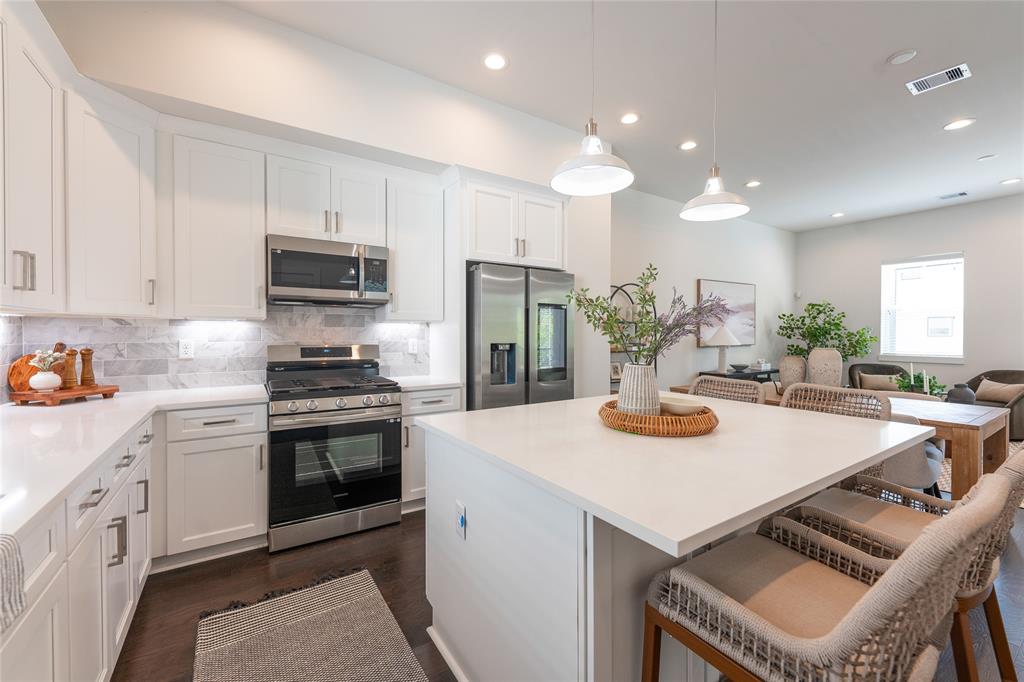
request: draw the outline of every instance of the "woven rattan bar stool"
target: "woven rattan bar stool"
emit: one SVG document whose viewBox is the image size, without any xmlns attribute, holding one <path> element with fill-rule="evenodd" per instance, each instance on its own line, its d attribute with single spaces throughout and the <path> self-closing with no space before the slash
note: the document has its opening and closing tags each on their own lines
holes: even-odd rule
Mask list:
<svg viewBox="0 0 1024 682">
<path fill-rule="evenodd" d="M 930 681 L 943 643 L 936 641 L 938 632 L 945 639 L 944 625 L 961 576 L 1003 508 L 1011 488 L 1005 476 L 985 476 L 967 500 L 925 528 L 895 561 L 878 558 L 781 515 L 765 521 L 756 534 L 744 534 L 657 575 L 649 588 L 645 614 L 642 679 L 646 682 L 658 681 L 662 630 L 736 682 L 843 681 L 856 682 Z"/>
<path fill-rule="evenodd" d="M 764 399 L 760 383 L 753 381 L 707 376 L 701 376 L 690 386 L 689 395 L 702 396 L 751 403 L 763 403 Z"/>
<path fill-rule="evenodd" d="M 931 524 L 957 507 L 957 503 L 936 499 L 876 478 L 860 476 L 844 484 L 847 489 L 829 489 L 818 494 L 788 512 L 788 516 L 815 530 L 884 559 L 894 560 Z M 960 579 L 951 637 L 958 677 L 962 681 L 975 681 L 979 679 L 971 638 L 968 613 L 974 608 L 983 605 L 1001 679 L 1015 682 L 1017 678 L 994 585 L 999 569 L 999 558 L 1005 549 L 1016 512 L 1024 497 L 1024 450 L 1005 462 L 992 476 L 1004 478 L 1010 487 L 1008 498 L 982 545 Z"/>
</svg>

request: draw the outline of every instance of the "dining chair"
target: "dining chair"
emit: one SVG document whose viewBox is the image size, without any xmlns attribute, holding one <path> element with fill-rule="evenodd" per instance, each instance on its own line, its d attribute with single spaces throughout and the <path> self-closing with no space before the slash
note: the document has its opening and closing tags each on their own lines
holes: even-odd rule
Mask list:
<svg viewBox="0 0 1024 682">
<path fill-rule="evenodd" d="M 701 376 L 690 386 L 689 395 L 703 396 L 750 403 L 763 403 L 764 399 L 760 383 L 755 381 L 706 376 Z"/>
<path fill-rule="evenodd" d="M 658 681 L 662 631 L 671 636 L 734 682 L 829 680 L 888 682 L 932 680 L 945 634 L 944 625 L 960 578 L 1006 502 L 1010 490 L 1006 477 L 985 476 L 969 499 L 925 528 L 894 562 L 877 557 L 781 515 L 764 521 L 756 533 L 741 535 L 657 575 L 650 585 L 645 612 L 642 676 L 644 682 Z"/>
<path fill-rule="evenodd" d="M 780 403 L 782 407 L 818 412 L 885 420 L 890 420 L 891 410 L 889 399 L 867 390 L 841 388 L 805 383 L 797 383 L 789 386 L 784 392 Z"/>
<path fill-rule="evenodd" d="M 880 477 L 887 481 L 908 488 L 920 489 L 937 498 L 943 497 L 937 485 L 942 472 L 944 454 L 932 441 L 926 440 L 891 456 L 881 464 Z M 920 425 L 920 420 L 913 416 L 892 412 L 890 421 Z"/>
<path fill-rule="evenodd" d="M 880 479 L 858 476 L 841 489 L 830 489 L 815 495 L 787 513 L 789 517 L 810 528 L 892 563 L 938 518 L 951 513 L 974 496 L 976 487 L 957 503 L 932 498 Z M 997 477 L 1007 481 L 1009 493 L 1003 507 L 959 580 L 951 638 L 958 677 L 961 682 L 979 680 L 969 624 L 969 612 L 977 606 L 983 605 L 1001 679 L 1005 681 L 1016 681 L 1017 677 L 994 585 L 999 569 L 1000 557 L 1006 547 L 1017 509 L 1024 498 L 1024 451 L 1020 451 L 1001 465 L 995 473 L 983 478 Z"/>
</svg>

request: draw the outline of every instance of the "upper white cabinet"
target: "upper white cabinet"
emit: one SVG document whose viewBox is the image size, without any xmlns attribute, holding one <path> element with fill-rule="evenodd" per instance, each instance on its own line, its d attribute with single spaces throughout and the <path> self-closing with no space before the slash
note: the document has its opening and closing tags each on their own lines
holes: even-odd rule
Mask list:
<svg viewBox="0 0 1024 682">
<path fill-rule="evenodd" d="M 387 312 L 388 319 L 407 321 L 438 321 L 443 319 L 444 235 L 443 194 L 437 183 L 388 179 L 387 184 L 387 242 L 389 246 L 389 281 L 392 291 L 392 299 Z"/>
<path fill-rule="evenodd" d="M 68 309 L 74 313 L 135 316 L 155 315 L 157 301 L 155 200 L 154 187 L 155 159 L 155 132 L 149 125 L 110 107 L 88 102 L 77 96 L 69 95 L 67 122 L 68 243 Z"/>
<path fill-rule="evenodd" d="M 553 198 L 471 182 L 467 182 L 464 189 L 464 216 L 467 259 L 555 269 L 564 269 L 565 206 L 563 202 Z"/>
<path fill-rule="evenodd" d="M 265 252 L 264 155 L 256 151 L 179 136 L 174 138 L 174 240 L 175 316 L 238 319 L 263 319 L 265 315 Z"/>
<path fill-rule="evenodd" d="M 268 154 L 267 159 L 267 233 L 381 246 L 386 246 L 386 231 L 385 178 L 383 174 L 347 166 L 329 165 Z"/>
<path fill-rule="evenodd" d="M 0 291 L 0 307 L 31 311 L 61 311 L 64 305 L 64 230 L 63 93 L 59 80 L 22 35 L 6 22 L 3 26 L 3 125 L 5 160 L 3 222 L 3 285 Z"/>
</svg>

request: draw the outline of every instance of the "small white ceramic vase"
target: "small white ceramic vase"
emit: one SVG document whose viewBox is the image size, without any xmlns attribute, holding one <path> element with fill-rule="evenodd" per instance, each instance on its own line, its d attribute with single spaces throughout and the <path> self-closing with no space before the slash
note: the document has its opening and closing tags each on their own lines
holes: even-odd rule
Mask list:
<svg viewBox="0 0 1024 682">
<path fill-rule="evenodd" d="M 784 390 L 793 384 L 804 382 L 806 378 L 807 366 L 807 362 L 802 356 L 792 355 L 788 355 L 783 357 L 780 363 L 779 368 L 780 379 L 782 390 Z"/>
<path fill-rule="evenodd" d="M 841 386 L 843 360 L 838 350 L 833 348 L 815 348 L 810 351 L 807 361 L 807 367 L 808 381 L 813 384 L 837 387 Z"/>
<path fill-rule="evenodd" d="M 617 409 L 625 413 L 644 415 L 660 415 L 660 403 L 657 386 L 655 368 L 651 365 L 645 365 L 633 363 L 626 363 L 623 368 L 619 389 Z"/>
<path fill-rule="evenodd" d="M 29 379 L 29 384 L 32 389 L 41 392 L 52 392 L 61 386 L 63 380 L 61 376 L 51 371 L 41 371 L 32 375 Z"/>
</svg>

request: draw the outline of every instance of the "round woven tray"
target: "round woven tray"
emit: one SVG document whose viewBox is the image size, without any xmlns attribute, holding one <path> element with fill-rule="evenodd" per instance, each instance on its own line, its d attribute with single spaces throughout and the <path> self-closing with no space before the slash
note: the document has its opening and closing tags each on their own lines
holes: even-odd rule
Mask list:
<svg viewBox="0 0 1024 682">
<path fill-rule="evenodd" d="M 691 415 L 683 416 L 674 415 L 664 412 L 660 415 L 639 415 L 622 412 L 616 409 L 617 400 L 604 403 L 599 410 L 599 415 L 605 425 L 613 429 L 641 435 L 671 437 L 699 436 L 709 433 L 717 427 L 719 421 L 716 415 L 710 408 L 704 407 L 701 411 Z"/>
</svg>

